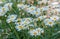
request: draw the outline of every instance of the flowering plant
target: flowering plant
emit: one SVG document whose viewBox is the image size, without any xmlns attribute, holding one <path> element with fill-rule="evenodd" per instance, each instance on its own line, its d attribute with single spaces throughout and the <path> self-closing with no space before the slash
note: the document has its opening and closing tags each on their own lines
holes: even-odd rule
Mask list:
<svg viewBox="0 0 60 39">
<path fill-rule="evenodd" d="M 60 1 L 54 0 L 45 0 L 47 1 L 41 0 L 1 0 L 0 3 L 0 39 L 60 39 Z"/>
</svg>

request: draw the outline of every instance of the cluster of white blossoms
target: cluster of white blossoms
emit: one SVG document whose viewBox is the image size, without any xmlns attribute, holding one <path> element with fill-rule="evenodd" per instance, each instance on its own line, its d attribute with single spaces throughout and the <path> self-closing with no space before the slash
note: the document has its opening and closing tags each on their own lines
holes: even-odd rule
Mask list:
<svg viewBox="0 0 60 39">
<path fill-rule="evenodd" d="M 34 18 L 25 18 L 21 19 L 22 18 L 18 19 L 17 19 L 15 23 L 17 25 L 27 25 L 32 22 L 32 19 Z"/>
<path fill-rule="evenodd" d="M 37 29 L 33 29 L 28 32 L 28 34 L 29 32 L 31 36 L 38 36 L 42 34 L 40 33 L 44 33 L 44 32 L 43 28 L 35 28 Z"/>
<path fill-rule="evenodd" d="M 13 3 L 7 3 L 2 7 L 1 5 L 0 10 L 0 16 L 4 16 L 7 12 L 7 10 L 8 12 L 10 8 L 11 10 L 12 4 Z"/>
<path fill-rule="evenodd" d="M 32 22 L 32 18 L 26 18 L 20 19 L 22 18 L 17 18 L 17 20 L 15 20 L 16 28 L 18 31 L 19 31 L 23 29 L 29 29 L 29 26 L 28 25 Z"/>
<path fill-rule="evenodd" d="M 32 19 L 31 21 L 34 23 L 34 21 L 42 21 L 45 24 L 45 26 L 50 26 L 51 27 L 54 26 L 56 24 L 56 22 L 58 22 L 60 19 L 59 13 L 60 13 L 59 9 L 60 10 L 60 4 L 58 2 L 53 2 L 48 5 L 48 6 L 45 6 L 40 8 L 32 5 L 31 7 L 30 5 L 20 4 L 17 5 L 18 8 L 21 9 L 25 10 L 27 12 L 29 13 L 36 16 L 37 18 Z M 34 36 L 41 35 L 41 33 L 43 33 L 44 32 L 44 29 L 43 28 L 37 28 L 37 29 L 34 29 L 29 31 L 30 35 Z M 26 26 L 24 26 L 24 24 L 29 24 L 30 22 L 28 22 L 28 20 L 25 23 L 23 22 L 23 26 L 20 25 L 20 26 L 17 26 L 17 29 L 21 30 L 21 29 L 25 29 L 26 28 Z M 22 24 L 22 22 L 21 21 L 16 24 Z M 46 14 L 44 15 L 44 12 L 43 11 L 46 11 Z M 29 27 L 27 27 L 29 29 Z M 41 11 L 42 11 L 42 12 Z M 42 12 L 43 12 L 43 13 Z M 42 14 L 42 15 L 41 14 Z M 32 20 L 33 20 L 33 21 Z M 33 25 L 34 26 L 34 25 Z"/>
<path fill-rule="evenodd" d="M 23 9 L 29 13 L 36 16 L 37 18 L 37 16 L 41 15 L 41 13 L 40 8 L 38 8 L 34 6 L 26 5 L 22 4 L 18 4 L 17 7 L 21 9 Z"/>
<path fill-rule="evenodd" d="M 59 13 L 60 13 L 60 4 L 58 2 L 55 2 L 48 5 L 48 6 L 45 6 L 40 8 L 33 5 L 31 6 L 31 5 L 23 4 L 23 3 L 17 4 L 17 7 L 18 9 L 21 10 L 21 9 L 27 12 L 26 14 L 31 14 L 36 17 L 35 18 L 32 17 L 29 17 L 29 18 L 18 18 L 18 15 L 15 14 L 10 14 L 10 15 L 9 14 L 6 21 L 8 23 L 14 22 L 16 26 L 15 27 L 17 31 L 21 31 L 22 30 L 28 29 L 29 31 L 28 32 L 31 36 L 37 36 L 37 35 L 41 35 L 41 33 L 44 33 L 44 28 L 43 27 L 42 28 L 37 25 L 36 24 L 38 24 L 37 21 L 39 21 L 39 24 L 42 24 L 43 21 L 44 26 L 48 26 L 48 27 L 51 27 L 54 26 L 56 24 L 56 22 L 59 22 L 60 19 L 60 16 L 59 16 L 60 14 Z M 8 3 L 4 5 L 3 7 L 0 7 L 0 16 L 4 16 L 7 13 L 7 11 L 9 11 L 12 8 L 12 3 Z M 33 29 L 30 29 L 30 27 L 33 27 Z M 46 13 L 44 11 L 46 11 Z M 36 22 L 36 24 L 34 24 Z M 23 1 L 24 2 L 24 1 Z M 36 25 L 36 26 L 35 25 Z M 42 26 L 42 25 L 41 25 Z M 37 28 L 36 28 L 37 27 Z"/>
</svg>

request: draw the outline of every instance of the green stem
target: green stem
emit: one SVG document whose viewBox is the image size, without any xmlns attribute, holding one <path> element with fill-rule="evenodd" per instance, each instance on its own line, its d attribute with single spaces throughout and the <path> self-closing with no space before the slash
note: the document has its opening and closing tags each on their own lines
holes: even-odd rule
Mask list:
<svg viewBox="0 0 60 39">
<path fill-rule="evenodd" d="M 9 24 L 11 29 L 15 34 L 17 39 L 20 39 L 18 34 L 16 30 L 15 31 L 15 26 L 14 26 L 11 24 Z"/>
</svg>

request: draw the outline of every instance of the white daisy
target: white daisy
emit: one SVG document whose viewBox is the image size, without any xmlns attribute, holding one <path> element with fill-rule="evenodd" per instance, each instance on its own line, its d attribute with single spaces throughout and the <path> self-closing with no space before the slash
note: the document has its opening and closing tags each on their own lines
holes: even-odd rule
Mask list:
<svg viewBox="0 0 60 39">
<path fill-rule="evenodd" d="M 48 6 L 44 6 L 42 9 L 42 11 L 47 11 L 49 9 Z"/>
<path fill-rule="evenodd" d="M 18 25 L 14 27 L 18 30 L 17 31 L 28 29 L 30 27 L 23 25 Z"/>
<path fill-rule="evenodd" d="M 51 3 L 51 5 L 56 5 L 60 3 L 58 2 L 55 2 Z"/>
<path fill-rule="evenodd" d="M 25 28 L 24 27 L 23 25 L 19 25 L 14 27 L 18 30 L 16 31 L 19 31 Z"/>
<path fill-rule="evenodd" d="M 44 19 L 44 17 L 43 16 L 39 16 L 37 19 L 37 20 L 41 20 L 40 21 Z"/>
<path fill-rule="evenodd" d="M 6 7 L 1 7 L 0 10 L 0 16 L 4 16 L 8 10 L 8 8 Z"/>
<path fill-rule="evenodd" d="M 44 33 L 44 32 L 43 28 L 36 28 L 36 31 L 38 31 L 38 33 Z"/>
<path fill-rule="evenodd" d="M 18 4 L 17 3 L 17 7 L 23 9 L 24 8 L 24 4 L 22 3 Z"/>
<path fill-rule="evenodd" d="M 45 19 L 44 21 L 45 25 L 52 26 L 55 24 L 53 20 L 49 19 Z"/>
<path fill-rule="evenodd" d="M 15 20 L 17 17 L 17 15 L 13 14 L 15 15 L 10 15 L 8 16 L 6 21 L 8 22 L 6 23 L 15 22 Z"/>
<path fill-rule="evenodd" d="M 38 34 L 38 36 L 42 34 L 40 33 L 44 33 L 44 30 L 41 28 L 37 28 L 35 29 L 31 29 L 29 32 L 30 35 L 33 36 L 37 36 Z"/>
<path fill-rule="evenodd" d="M 33 30 L 29 31 L 29 32 L 31 36 L 35 36 L 39 35 L 38 32 L 39 31 Z"/>
<path fill-rule="evenodd" d="M 58 21 L 59 19 L 59 17 L 57 16 L 53 16 L 49 18 L 54 21 Z"/>
<path fill-rule="evenodd" d="M 35 10 L 37 8 L 34 6 L 32 6 L 28 8 L 29 11 L 27 12 L 31 12 Z"/>
<path fill-rule="evenodd" d="M 34 15 L 37 17 L 41 15 L 41 13 L 40 8 L 38 8 L 34 11 Z"/>
<path fill-rule="evenodd" d="M 6 7 L 9 9 L 13 8 L 12 7 L 13 3 L 7 3 L 3 6 Z"/>
</svg>

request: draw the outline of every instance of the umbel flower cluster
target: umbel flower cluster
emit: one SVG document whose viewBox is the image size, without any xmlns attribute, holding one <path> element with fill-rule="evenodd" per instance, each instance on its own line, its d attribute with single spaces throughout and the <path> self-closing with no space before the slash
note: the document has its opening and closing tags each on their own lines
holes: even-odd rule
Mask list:
<svg viewBox="0 0 60 39">
<path fill-rule="evenodd" d="M 47 1 L 41 0 L 43 1 L 39 0 L 34 0 L 36 1 L 32 0 L 17 0 L 13 1 L 15 0 L 11 1 L 13 0 L 10 0 L 6 1 L 0 1 L 0 21 L 1 33 L 1 37 L 0 35 L 1 39 L 9 39 L 13 38 L 14 39 L 58 39 L 60 35 L 59 36 L 60 32 L 60 2 L 56 0 L 45 0 Z M 8 36 L 4 37 L 5 33 L 7 35 Z"/>
</svg>

